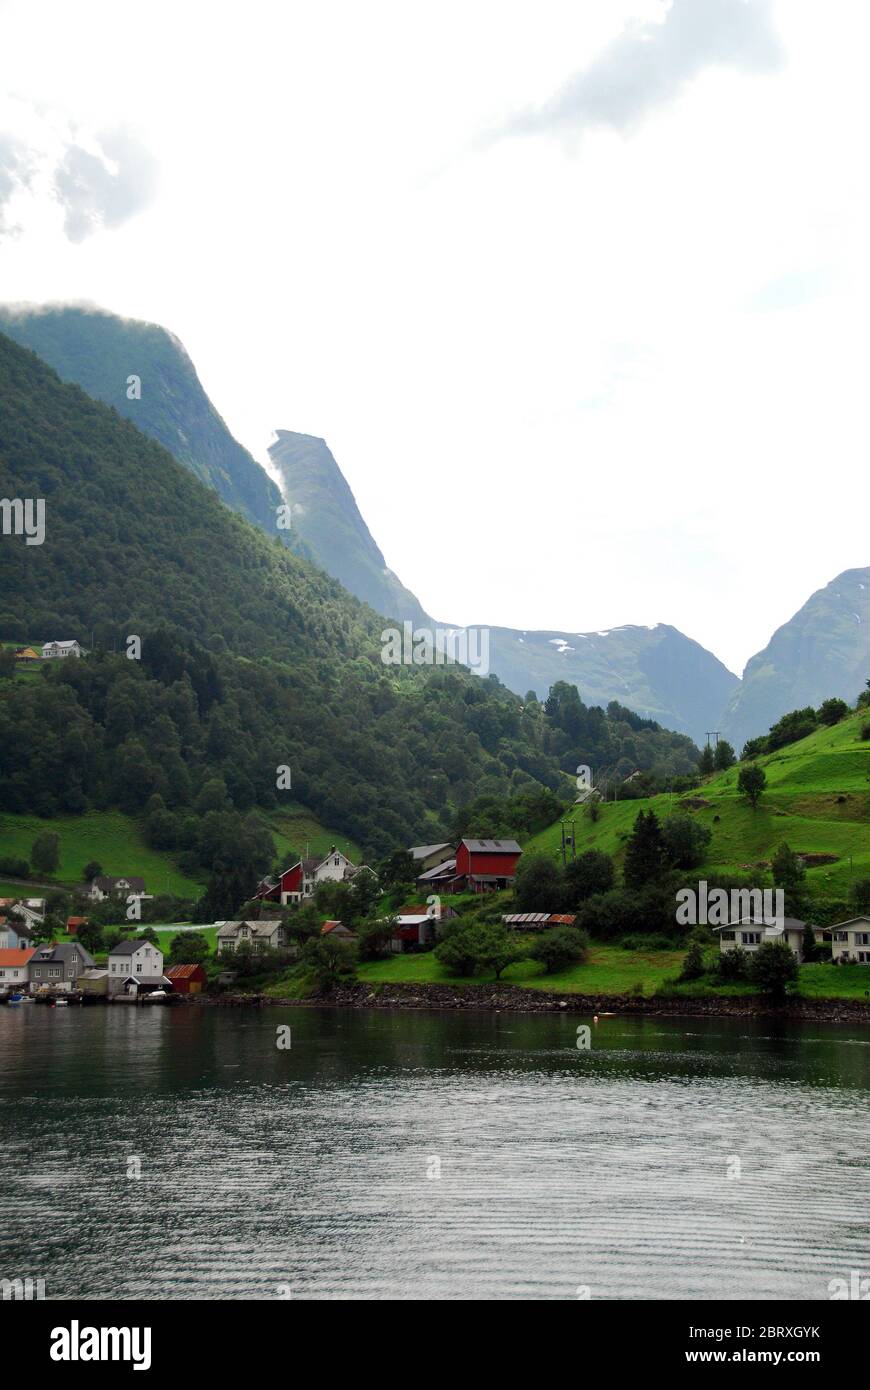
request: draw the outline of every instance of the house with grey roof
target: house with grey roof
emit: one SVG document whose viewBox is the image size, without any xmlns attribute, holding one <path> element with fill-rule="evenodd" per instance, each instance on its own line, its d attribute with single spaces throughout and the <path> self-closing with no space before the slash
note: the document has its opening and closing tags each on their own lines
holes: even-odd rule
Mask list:
<svg viewBox="0 0 870 1390">
<path fill-rule="evenodd" d="M 163 972 L 163 954 L 159 947 L 144 938 L 122 940 L 113 947 L 108 956 L 108 995 L 138 993 L 141 988 L 158 989 L 167 985 Z"/>
<path fill-rule="evenodd" d="M 265 919 L 264 920 L 228 921 L 217 924 L 217 949 L 219 954 L 229 954 L 243 946 L 255 952 L 268 948 L 279 950 L 288 948 L 288 936 L 282 920 Z"/>
<path fill-rule="evenodd" d="M 870 916 L 864 915 L 835 924 L 830 929 L 832 952 L 832 959 L 835 963 L 846 964 L 870 964 Z"/>
<path fill-rule="evenodd" d="M 42 989 L 68 992 L 77 988 L 78 977 L 81 973 L 94 967 L 93 957 L 78 941 L 63 943 L 52 943 L 37 947 L 30 961 L 30 983 L 32 993 Z"/>
<path fill-rule="evenodd" d="M 145 881 L 142 877 L 134 876 L 120 876 L 98 875 L 91 881 L 88 891 L 88 895 L 92 900 L 101 901 L 113 896 L 135 897 L 140 898 L 146 896 Z"/>
<path fill-rule="evenodd" d="M 414 867 L 418 877 L 442 863 L 454 853 L 455 847 L 451 842 L 442 842 L 437 844 L 414 846 L 409 848 L 408 852 L 414 861 Z"/>
<path fill-rule="evenodd" d="M 721 926 L 715 926 L 711 929 L 719 935 L 720 955 L 738 949 L 753 953 L 763 944 L 769 942 L 785 942 L 800 961 L 803 957 L 803 939 L 806 923 L 800 919 L 786 917 L 778 921 L 765 921 L 762 915 L 749 915 Z"/>
</svg>

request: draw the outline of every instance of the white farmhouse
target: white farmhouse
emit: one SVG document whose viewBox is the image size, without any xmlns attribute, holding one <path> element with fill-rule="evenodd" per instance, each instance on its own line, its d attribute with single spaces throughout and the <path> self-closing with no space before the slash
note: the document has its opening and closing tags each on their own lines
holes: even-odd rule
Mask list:
<svg viewBox="0 0 870 1390">
<path fill-rule="evenodd" d="M 74 640 L 49 641 L 42 645 L 42 659 L 63 659 L 69 657 L 81 658 L 85 654 L 78 641 Z"/>
<path fill-rule="evenodd" d="M 781 923 L 765 923 L 761 918 L 745 917 L 736 922 L 712 929 L 719 934 L 720 954 L 739 949 L 752 953 L 758 950 L 761 944 L 769 942 L 785 942 L 801 962 L 803 954 L 803 936 L 806 923 L 799 919 L 785 917 Z"/>
<path fill-rule="evenodd" d="M 834 925 L 830 928 L 832 949 L 832 960 L 839 963 L 851 963 L 870 964 L 870 916 L 860 916 Z"/>
<path fill-rule="evenodd" d="M 144 939 L 134 939 L 120 941 L 108 955 L 108 994 L 137 993 L 141 988 L 158 989 L 165 985 L 163 973 L 163 954 L 157 946 Z"/>
</svg>

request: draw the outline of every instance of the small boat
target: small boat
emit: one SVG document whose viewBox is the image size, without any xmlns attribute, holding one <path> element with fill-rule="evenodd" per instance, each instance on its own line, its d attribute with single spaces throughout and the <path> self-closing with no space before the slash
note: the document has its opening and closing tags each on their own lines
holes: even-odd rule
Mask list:
<svg viewBox="0 0 870 1390">
<path fill-rule="evenodd" d="M 13 992 L 9 997 L 9 1004 L 17 1004 L 23 1002 L 25 996 L 20 992 Z"/>
<path fill-rule="evenodd" d="M 58 998 L 55 1002 L 55 1007 L 64 1007 L 68 1006 L 68 1002 L 66 999 Z"/>
</svg>

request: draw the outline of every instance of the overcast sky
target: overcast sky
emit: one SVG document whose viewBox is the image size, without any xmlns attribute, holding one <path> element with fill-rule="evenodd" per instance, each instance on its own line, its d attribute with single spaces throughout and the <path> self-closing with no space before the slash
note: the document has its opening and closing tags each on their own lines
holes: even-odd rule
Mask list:
<svg viewBox="0 0 870 1390">
<path fill-rule="evenodd" d="M 669 621 L 739 670 L 811 593 L 845 568 L 869 564 L 867 371 L 870 93 L 865 70 L 870 13 L 864 0 L 573 0 L 315 0 L 310 3 L 59 3 L 0 0 L 0 49 L 9 86 L 0 96 L 0 300 L 80 299 L 166 325 L 182 338 L 212 399 L 236 435 L 261 461 L 277 427 L 326 437 L 391 568 L 443 620 L 576 631 Z"/>
</svg>

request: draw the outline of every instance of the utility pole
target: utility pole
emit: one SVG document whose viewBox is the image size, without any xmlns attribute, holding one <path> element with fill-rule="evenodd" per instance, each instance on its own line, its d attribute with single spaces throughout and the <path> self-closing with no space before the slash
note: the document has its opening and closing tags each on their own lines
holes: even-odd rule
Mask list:
<svg viewBox="0 0 870 1390">
<path fill-rule="evenodd" d="M 711 736 L 715 737 L 716 741 L 714 748 L 718 746 L 718 739 L 720 735 L 720 731 L 706 731 L 707 745 L 708 747 L 710 740 Z"/>
</svg>

